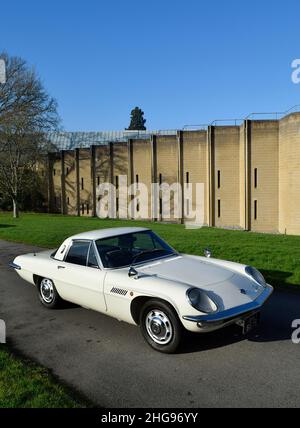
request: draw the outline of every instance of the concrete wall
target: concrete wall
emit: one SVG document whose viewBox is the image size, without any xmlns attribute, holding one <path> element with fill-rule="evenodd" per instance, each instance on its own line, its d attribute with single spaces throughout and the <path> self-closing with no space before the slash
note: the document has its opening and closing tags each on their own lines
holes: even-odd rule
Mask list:
<svg viewBox="0 0 300 428">
<path fill-rule="evenodd" d="M 246 138 L 245 134 L 246 130 L 245 123 L 243 123 L 239 129 L 239 224 L 242 229 L 246 230 L 246 143 L 245 138 Z"/>
<path fill-rule="evenodd" d="M 90 149 L 79 149 L 79 177 L 80 211 L 81 215 L 86 216 L 90 216 L 92 212 L 92 192 L 91 169 L 91 153 Z"/>
<path fill-rule="evenodd" d="M 278 136 L 279 125 L 278 121 L 255 121 L 251 123 L 251 230 L 262 232 L 278 232 L 278 218 L 279 214 L 278 209 L 279 173 L 278 174 L 279 148 L 279 134 Z M 255 216 L 255 203 L 256 205 L 256 219 Z M 255 175 L 257 176 L 255 181 Z"/>
<path fill-rule="evenodd" d="M 110 152 L 109 147 L 110 146 L 106 145 L 104 146 L 100 146 L 96 147 L 96 170 L 95 174 L 96 178 L 96 185 L 103 183 L 109 182 L 110 180 Z"/>
<path fill-rule="evenodd" d="M 66 203 L 66 213 L 70 215 L 77 215 L 77 200 L 76 196 L 77 188 L 76 178 L 75 159 L 75 151 L 65 151 L 64 157 L 65 159 L 65 181 Z"/>
<path fill-rule="evenodd" d="M 160 183 L 160 176 L 162 182 L 171 185 L 178 182 L 178 151 L 177 138 L 174 136 L 157 136 L 156 142 L 157 146 L 157 178 Z M 165 221 L 170 220 L 174 220 L 174 199 L 175 195 L 171 191 L 170 215 L 166 215 L 162 214 L 161 219 Z M 162 201 L 162 205 L 163 211 L 167 208 L 168 203 Z"/>
<path fill-rule="evenodd" d="M 142 218 L 146 218 L 147 219 L 151 218 L 151 197 L 150 199 L 151 191 L 151 145 L 149 140 L 133 140 L 132 161 L 132 182 L 135 183 L 138 181 L 140 187 L 140 182 L 146 185 L 148 190 L 149 198 L 148 197 L 147 213 L 141 212 L 140 203 L 139 206 L 135 206 L 134 210 L 140 210 L 135 212 Z M 137 198 L 138 202 L 140 200 Z"/>
<path fill-rule="evenodd" d="M 112 182 L 116 187 L 116 198 L 115 205 L 117 216 L 119 216 L 120 206 L 120 197 L 119 193 L 120 189 L 120 176 L 128 176 L 128 148 L 127 143 L 117 143 L 112 145 L 113 151 L 113 178 Z M 122 214 L 122 219 L 124 216 Z"/>
<path fill-rule="evenodd" d="M 300 236 L 300 149 L 300 113 L 294 113 L 282 119 L 279 124 L 279 229 L 280 233 L 295 234 Z"/>
<path fill-rule="evenodd" d="M 97 184 L 112 182 L 116 184 L 117 177 L 128 176 L 128 182 L 135 183 L 137 176 L 140 186 L 143 182 L 148 188 L 149 197 L 147 209 L 141 214 L 141 218 L 152 219 L 151 202 L 151 179 L 171 185 L 178 182 L 193 183 L 193 203 L 188 210 L 194 210 L 197 206 L 195 188 L 195 183 L 202 183 L 204 187 L 204 224 L 218 227 L 251 230 L 261 232 L 276 232 L 292 234 L 300 234 L 300 138 L 300 113 L 294 113 L 278 121 L 264 120 L 245 121 L 241 126 L 212 126 L 208 130 L 190 131 L 181 131 L 176 135 L 157 135 L 150 139 L 133 140 L 108 144 L 89 149 L 80 149 L 53 154 L 49 158 L 48 182 L 49 210 L 55 212 L 59 211 L 74 215 L 95 215 L 94 203 Z M 174 216 L 174 195 L 172 195 L 170 216 L 158 216 L 158 220 L 179 221 Z M 184 219 L 188 220 L 187 202 L 184 206 Z M 135 201 L 135 210 L 140 202 Z M 114 203 L 117 205 L 118 191 Z"/>
<path fill-rule="evenodd" d="M 214 134 L 214 166 L 215 212 L 215 218 L 214 223 L 216 227 L 221 227 L 240 228 L 240 146 L 240 131 L 239 127 L 233 126 L 222 127 L 215 127 Z"/>
<path fill-rule="evenodd" d="M 183 134 L 183 173 L 184 183 L 187 183 L 187 179 L 191 183 L 204 183 L 204 205 L 206 206 L 208 187 L 208 177 L 207 164 L 208 160 L 207 155 L 207 131 L 185 131 Z M 193 201 L 191 209 L 195 210 L 201 201 L 197 201 L 196 196 L 196 188 L 194 184 L 192 188 Z M 207 211 L 205 208 L 204 213 L 204 224 L 208 225 Z M 185 207 L 185 212 L 188 216 L 187 207 Z"/>
<path fill-rule="evenodd" d="M 60 212 L 61 210 L 61 201 L 62 197 L 61 186 L 61 164 L 60 153 L 56 153 L 53 159 L 52 166 L 52 171 L 48 172 L 50 173 L 52 177 L 52 184 L 53 188 L 49 193 L 53 195 L 53 200 L 49 205 L 53 207 L 53 211 L 56 212 Z"/>
</svg>

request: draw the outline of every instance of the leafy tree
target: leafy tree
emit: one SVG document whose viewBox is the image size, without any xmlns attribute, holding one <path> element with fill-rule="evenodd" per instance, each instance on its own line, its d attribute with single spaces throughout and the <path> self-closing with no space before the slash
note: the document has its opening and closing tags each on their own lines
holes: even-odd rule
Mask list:
<svg viewBox="0 0 300 428">
<path fill-rule="evenodd" d="M 135 107 L 131 112 L 131 121 L 129 127 L 128 126 L 127 130 L 146 130 L 145 123 L 146 123 L 146 119 L 144 119 L 144 113 L 139 107 Z"/>
<path fill-rule="evenodd" d="M 57 102 L 49 96 L 33 69 L 29 68 L 25 60 L 17 57 L 10 57 L 5 53 L 1 53 L 0 58 L 5 60 L 6 68 L 6 82 L 0 85 L 0 192 L 3 196 L 12 200 L 14 218 L 19 216 L 19 204 L 24 193 L 32 188 L 38 165 L 43 155 L 47 150 L 47 143 L 45 139 L 45 132 L 56 129 L 59 123 L 59 118 L 57 112 Z"/>
</svg>

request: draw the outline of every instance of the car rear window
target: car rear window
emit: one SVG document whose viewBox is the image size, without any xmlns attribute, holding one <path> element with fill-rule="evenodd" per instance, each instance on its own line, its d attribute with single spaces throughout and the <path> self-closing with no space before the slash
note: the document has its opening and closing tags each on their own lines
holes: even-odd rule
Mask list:
<svg viewBox="0 0 300 428">
<path fill-rule="evenodd" d="M 65 262 L 79 265 L 86 266 L 87 264 L 87 258 L 90 245 L 90 241 L 74 241 L 70 248 L 66 257 Z"/>
</svg>

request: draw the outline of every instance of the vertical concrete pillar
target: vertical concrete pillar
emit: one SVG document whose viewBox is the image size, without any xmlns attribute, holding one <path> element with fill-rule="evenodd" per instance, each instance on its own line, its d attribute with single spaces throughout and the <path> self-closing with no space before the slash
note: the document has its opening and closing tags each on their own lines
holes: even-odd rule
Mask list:
<svg viewBox="0 0 300 428">
<path fill-rule="evenodd" d="M 61 150 L 61 212 L 64 216 L 65 215 L 67 214 L 66 199 L 65 179 L 65 157 L 64 152 L 65 151 Z"/>
<path fill-rule="evenodd" d="M 244 127 L 244 136 L 245 142 L 244 147 L 245 153 L 244 157 L 245 161 L 245 230 L 250 231 L 251 229 L 251 211 L 252 213 L 251 206 L 251 120 L 245 120 Z"/>
<path fill-rule="evenodd" d="M 110 183 L 113 184 L 114 182 L 114 163 L 113 148 L 113 144 L 111 141 L 109 144 L 109 148 L 110 170 Z"/>
<path fill-rule="evenodd" d="M 157 183 L 157 142 L 156 137 L 155 135 L 151 135 L 151 141 L 150 139 L 151 147 L 151 179 L 152 187 L 151 192 L 152 204 L 152 218 L 153 222 L 158 220 L 157 216 L 158 210 L 158 201 L 159 195 L 157 191 L 157 187 L 152 185 Z"/>
<path fill-rule="evenodd" d="M 178 161 L 178 183 L 180 184 L 181 188 L 181 200 L 179 201 L 181 205 L 181 219 L 177 221 L 182 224 L 184 223 L 185 213 L 184 206 L 185 208 L 184 191 L 184 162 L 183 141 L 183 131 L 179 130 L 181 131 L 177 131 L 177 139 Z"/>
<path fill-rule="evenodd" d="M 92 216 L 95 217 L 96 217 L 96 206 L 97 202 L 96 197 L 96 146 L 94 145 L 93 144 L 90 148 L 90 152 L 91 172 L 91 177 L 92 197 L 92 205 L 93 203 L 92 212 Z"/>
<path fill-rule="evenodd" d="M 47 186 L 48 208 L 48 213 L 50 213 L 54 211 L 53 209 L 54 197 L 53 175 L 53 155 L 52 153 L 48 153 L 47 158 Z"/>
<path fill-rule="evenodd" d="M 76 206 L 77 216 L 80 216 L 80 155 L 79 148 L 76 148 L 75 151 L 75 163 L 76 181 L 75 185 L 76 191 Z"/>
<path fill-rule="evenodd" d="M 128 141 L 128 186 L 131 186 L 134 182 L 134 174 L 133 155 L 133 141 L 134 140 L 130 139 Z M 133 216 L 133 206 L 131 206 L 130 217 L 132 220 Z M 132 194 L 129 198 L 129 202 L 131 202 L 133 198 Z"/>
<path fill-rule="evenodd" d="M 109 144 L 109 153 L 110 171 L 110 182 L 113 186 L 114 184 L 114 153 L 113 144 L 111 141 Z M 111 192 L 110 199 L 111 197 L 111 212 L 114 213 L 115 213 L 115 208 L 116 202 L 115 198 L 116 198 L 115 192 Z"/>
<path fill-rule="evenodd" d="M 215 226 L 215 140 L 214 142 L 215 126 L 209 126 L 207 132 L 207 145 L 208 151 L 207 149 L 208 159 L 208 196 L 207 200 L 208 212 L 208 225 L 211 227 Z"/>
</svg>

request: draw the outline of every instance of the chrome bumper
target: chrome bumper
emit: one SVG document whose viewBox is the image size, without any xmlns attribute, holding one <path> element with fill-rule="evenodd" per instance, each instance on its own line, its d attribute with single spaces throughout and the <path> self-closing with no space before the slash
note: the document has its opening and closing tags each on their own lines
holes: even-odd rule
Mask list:
<svg viewBox="0 0 300 428">
<path fill-rule="evenodd" d="M 197 316 L 183 316 L 184 320 L 193 322 L 198 323 L 205 323 L 206 325 L 221 322 L 232 319 L 236 319 L 248 313 L 255 312 L 259 310 L 272 294 L 274 289 L 271 285 L 267 285 L 265 289 L 256 300 L 247 304 L 239 306 L 226 310 L 210 314 L 201 315 Z"/>
<path fill-rule="evenodd" d="M 9 267 L 10 267 L 16 270 L 21 270 L 21 266 L 18 265 L 13 262 L 11 262 L 9 263 Z"/>
</svg>

